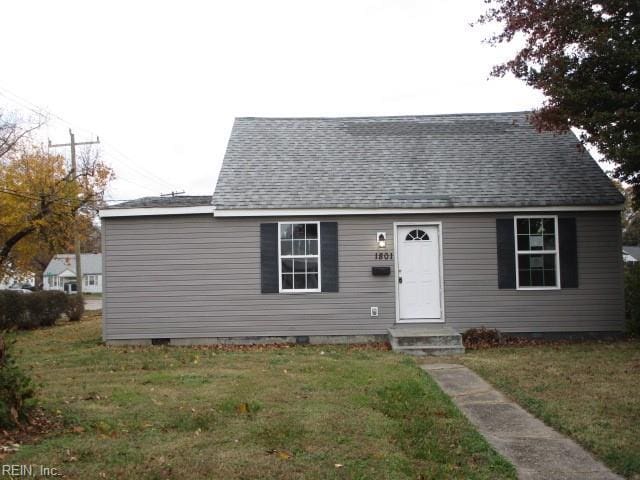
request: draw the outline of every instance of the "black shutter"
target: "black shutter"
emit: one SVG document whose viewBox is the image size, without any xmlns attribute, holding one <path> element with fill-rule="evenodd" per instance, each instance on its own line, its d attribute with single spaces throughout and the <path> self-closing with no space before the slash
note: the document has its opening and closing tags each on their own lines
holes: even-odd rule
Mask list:
<svg viewBox="0 0 640 480">
<path fill-rule="evenodd" d="M 560 278 L 561 288 L 578 288 L 578 267 L 576 218 L 558 218 L 558 228 L 560 263 Z"/>
<path fill-rule="evenodd" d="M 514 234 L 514 218 L 496 219 L 497 254 L 498 272 L 498 287 L 501 289 L 516 289 L 515 243 Z"/>
<path fill-rule="evenodd" d="M 261 262 L 261 293 L 279 293 L 278 262 L 278 223 L 262 223 L 260 226 L 260 240 Z"/>
<path fill-rule="evenodd" d="M 337 222 L 320 222 L 321 275 L 321 292 L 338 292 L 339 281 L 338 274 L 338 231 Z"/>
</svg>

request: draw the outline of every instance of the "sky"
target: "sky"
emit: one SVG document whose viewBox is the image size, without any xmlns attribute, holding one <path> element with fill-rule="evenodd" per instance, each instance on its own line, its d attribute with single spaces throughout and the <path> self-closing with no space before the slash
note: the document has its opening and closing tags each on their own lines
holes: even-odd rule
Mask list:
<svg viewBox="0 0 640 480">
<path fill-rule="evenodd" d="M 235 116 L 344 116 L 405 115 L 529 110 L 541 105 L 543 96 L 513 77 L 489 78 L 490 68 L 515 53 L 515 45 L 494 48 L 482 42 L 494 28 L 469 26 L 486 9 L 483 0 L 439 0 L 205 1 L 43 1 L 23 0 L 3 3 L 2 42 L 4 51 L 0 63 L 0 109 L 47 112 L 50 121 L 38 134 L 57 143 L 68 142 L 68 128 L 72 128 L 78 141 L 92 140 L 99 135 L 102 159 L 114 168 L 117 178 L 106 193 L 109 200 L 124 200 L 182 190 L 191 195 L 212 194 Z"/>
</svg>

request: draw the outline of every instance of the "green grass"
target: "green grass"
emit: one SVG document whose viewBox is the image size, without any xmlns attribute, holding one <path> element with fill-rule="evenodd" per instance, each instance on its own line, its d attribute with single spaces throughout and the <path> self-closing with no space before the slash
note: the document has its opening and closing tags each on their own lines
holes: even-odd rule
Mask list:
<svg viewBox="0 0 640 480">
<path fill-rule="evenodd" d="M 630 478 L 640 478 L 640 342 L 636 340 L 607 343 L 585 343 L 556 346 L 538 346 L 518 348 L 502 348 L 470 352 L 459 360 L 476 371 L 485 378 L 547 424 L 572 437 L 617 472 Z"/>
<path fill-rule="evenodd" d="M 101 345 L 99 318 L 18 335 L 19 356 L 41 385 L 39 401 L 49 412 L 59 412 L 65 423 L 64 429 L 33 445 L 27 445 L 3 462 L 58 466 L 66 478 L 213 478 L 236 479 L 270 478 L 289 479 L 432 479 L 440 478 L 489 479 L 516 478 L 513 467 L 493 451 L 433 382 L 411 359 L 388 352 L 335 346 L 312 346 L 260 351 L 228 352 L 212 349 L 158 347 L 130 348 L 109 348 Z"/>
</svg>

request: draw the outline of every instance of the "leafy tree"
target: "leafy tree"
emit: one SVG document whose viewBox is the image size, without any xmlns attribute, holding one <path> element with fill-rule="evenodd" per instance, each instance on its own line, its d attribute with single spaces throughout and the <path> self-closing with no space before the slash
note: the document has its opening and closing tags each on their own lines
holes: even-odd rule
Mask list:
<svg viewBox="0 0 640 480">
<path fill-rule="evenodd" d="M 76 172 L 68 170 L 63 157 L 48 154 L 40 149 L 31 149 L 20 154 L 7 155 L 0 160 L 0 276 L 28 271 L 33 267 L 33 261 L 45 252 L 67 251 L 76 229 L 82 232 L 93 232 L 92 220 L 102 201 L 105 189 L 114 175 L 111 169 L 95 157 L 82 159 Z"/>
<path fill-rule="evenodd" d="M 614 180 L 613 182 L 617 189 L 624 197 L 625 201 L 622 209 L 620 213 L 622 230 L 622 237 L 623 245 L 636 245 L 640 244 L 640 214 L 634 205 L 634 195 L 632 190 L 630 187 L 626 187 L 619 182 Z"/>
<path fill-rule="evenodd" d="M 489 7 L 479 20 L 480 25 L 498 23 L 503 30 L 486 40 L 493 45 L 523 40 L 523 45 L 513 59 L 494 67 L 491 75 L 500 76 L 510 73 L 547 95 L 542 107 L 533 113 L 532 120 L 537 127 L 544 130 L 565 131 L 574 126 L 581 130 L 583 142 L 591 143 L 610 161 L 615 162 L 614 176 L 633 187 L 636 200 L 640 199 L 640 5 L 637 0 L 485 0 Z"/>
<path fill-rule="evenodd" d="M 626 188 L 618 186 L 625 198 L 624 208 L 621 212 L 621 222 L 623 230 L 622 237 L 623 245 L 640 245 L 640 212 L 634 206 L 636 202 L 635 202 L 633 193 L 630 188 Z"/>
</svg>

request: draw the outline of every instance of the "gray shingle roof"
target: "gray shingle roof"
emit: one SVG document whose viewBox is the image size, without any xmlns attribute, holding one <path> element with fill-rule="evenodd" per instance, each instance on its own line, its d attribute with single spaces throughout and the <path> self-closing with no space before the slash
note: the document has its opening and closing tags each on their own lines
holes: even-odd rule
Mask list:
<svg viewBox="0 0 640 480">
<path fill-rule="evenodd" d="M 178 207 L 203 206 L 211 205 L 212 199 L 211 195 L 205 196 L 191 196 L 159 197 L 145 197 L 116 204 L 109 206 L 103 209 L 114 209 L 129 208 Z"/>
<path fill-rule="evenodd" d="M 626 253 L 630 255 L 635 258 L 635 259 L 640 261 L 640 246 L 623 246 L 623 253 Z"/>
<path fill-rule="evenodd" d="M 527 120 L 527 112 L 452 115 L 345 118 L 239 118 L 235 121 L 213 199 L 216 209 L 273 208 L 385 208 L 562 206 L 575 205 L 609 205 L 621 203 L 623 199 L 592 157 L 578 146 L 578 139 L 572 134 L 538 133 Z"/>
<path fill-rule="evenodd" d="M 76 269 L 75 254 L 56 254 L 48 265 L 44 272 L 44 275 L 58 275 L 67 270 L 75 273 Z M 82 274 L 102 274 L 102 254 L 85 253 L 81 255 Z"/>
</svg>

